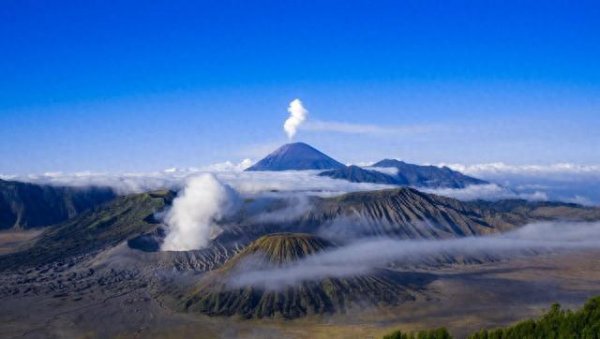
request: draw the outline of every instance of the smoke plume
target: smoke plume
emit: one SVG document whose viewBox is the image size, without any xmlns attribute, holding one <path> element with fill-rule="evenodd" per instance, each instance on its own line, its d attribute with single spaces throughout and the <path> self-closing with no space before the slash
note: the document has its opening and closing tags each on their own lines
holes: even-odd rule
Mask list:
<svg viewBox="0 0 600 339">
<path fill-rule="evenodd" d="M 236 209 L 239 204 L 239 198 L 237 194 L 231 187 L 222 183 L 212 174 L 204 174 L 188 179 L 186 185 L 173 202 L 172 206 L 165 216 L 165 223 L 170 227 L 161 249 L 168 251 L 182 251 L 199 249 L 207 246 L 212 237 L 219 231 L 215 222 Z"/>
<path fill-rule="evenodd" d="M 294 100 L 290 102 L 288 109 L 290 115 L 285 122 L 283 127 L 289 139 L 293 139 L 296 133 L 298 128 L 307 118 L 308 112 L 303 106 L 302 102 L 298 99 L 294 99 Z"/>
</svg>

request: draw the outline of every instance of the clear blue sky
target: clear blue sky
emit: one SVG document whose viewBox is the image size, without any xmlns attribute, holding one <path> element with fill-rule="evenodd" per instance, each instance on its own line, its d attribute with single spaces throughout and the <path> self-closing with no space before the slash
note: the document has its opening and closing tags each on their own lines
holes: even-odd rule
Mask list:
<svg viewBox="0 0 600 339">
<path fill-rule="evenodd" d="M 513 164 L 571 162 L 584 164 L 600 164 L 600 1 L 118 1 L 45 1 L 5 0 L 0 5 L 0 174 L 19 174 L 52 171 L 142 171 L 201 165 L 227 160 L 256 159 L 274 146 L 287 141 L 282 128 L 288 102 L 295 98 L 302 99 L 314 120 L 390 129 L 394 133 L 353 133 L 301 130 L 295 139 L 311 143 L 343 162 L 371 161 L 390 156 L 420 163 L 473 163 L 501 161 Z"/>
</svg>

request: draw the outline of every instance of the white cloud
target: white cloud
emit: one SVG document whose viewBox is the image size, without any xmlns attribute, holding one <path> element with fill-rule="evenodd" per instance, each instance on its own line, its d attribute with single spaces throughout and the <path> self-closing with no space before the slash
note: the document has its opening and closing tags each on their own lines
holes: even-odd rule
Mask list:
<svg viewBox="0 0 600 339">
<path fill-rule="evenodd" d="M 490 236 L 456 238 L 443 240 L 400 240 L 388 238 L 375 238 L 363 239 L 355 243 L 307 257 L 283 267 L 254 265 L 251 269 L 239 269 L 227 282 L 230 287 L 254 286 L 267 289 L 280 289 L 306 281 L 313 281 L 328 278 L 340 278 L 364 274 L 376 268 L 381 268 L 392 262 L 399 262 L 403 264 L 414 264 L 441 255 L 465 255 L 469 256 L 490 255 L 505 257 L 517 256 L 530 251 L 558 251 L 600 248 L 600 223 L 577 223 L 546 222 L 527 225 L 512 232 Z"/>
<path fill-rule="evenodd" d="M 212 172 L 226 172 L 230 171 L 237 172 L 242 171 L 252 166 L 253 162 L 251 159 L 246 158 L 239 163 L 234 163 L 230 161 L 227 161 L 219 163 L 212 164 L 201 168 L 201 170 Z"/>
<path fill-rule="evenodd" d="M 253 195 L 266 192 L 275 193 L 300 193 L 323 196 L 330 196 L 355 191 L 364 191 L 391 188 L 396 186 L 366 183 L 353 183 L 348 181 L 319 176 L 320 171 L 310 170 L 306 171 L 289 171 L 267 172 L 257 171 L 236 173 L 230 172 L 217 173 L 218 178 L 230 185 L 242 194 L 249 195 Z"/>
<path fill-rule="evenodd" d="M 464 188 L 434 188 L 436 189 L 422 188 L 418 189 L 424 192 L 454 198 L 459 200 L 468 201 L 481 199 L 482 200 L 492 200 L 490 201 L 505 199 L 523 199 L 535 201 L 544 201 L 548 200 L 548 195 L 541 191 L 535 191 L 531 193 L 518 193 L 512 190 L 496 184 L 485 184 L 483 185 L 471 185 Z"/>
<path fill-rule="evenodd" d="M 511 189 L 520 194 L 535 194 L 535 192 L 542 192 L 547 195 L 548 199 L 591 205 L 600 204 L 600 165 L 584 165 L 568 163 L 561 163 L 545 165 L 512 165 L 499 162 L 491 163 L 467 165 L 461 164 L 445 164 L 451 168 L 472 176 L 500 184 Z"/>
<path fill-rule="evenodd" d="M 503 178 L 512 176 L 545 178 L 549 179 L 570 181 L 573 180 L 584 180 L 590 178 L 600 178 L 600 165 L 583 165 L 568 163 L 561 163 L 546 165 L 511 165 L 500 162 L 495 163 L 490 163 L 466 165 L 462 164 L 440 164 L 440 166 L 446 166 L 466 174 L 488 179 L 499 178 Z"/>
<path fill-rule="evenodd" d="M 89 186 L 104 186 L 113 188 L 120 194 L 127 194 L 162 189 L 171 189 L 178 190 L 184 187 L 185 181 L 189 178 L 204 173 L 212 173 L 221 181 L 229 185 L 242 194 L 247 195 L 254 195 L 266 192 L 273 194 L 294 192 L 313 195 L 330 196 L 355 191 L 362 191 L 389 188 L 394 186 L 365 183 L 356 183 L 319 176 L 320 171 L 291 171 L 269 172 L 246 172 L 241 170 L 250 163 L 245 160 L 238 164 L 227 162 L 196 168 L 179 169 L 171 168 L 163 171 L 144 173 L 95 173 L 91 172 L 77 173 L 49 173 L 38 175 L 12 176 L 0 176 L 5 179 L 59 186 L 84 187 Z"/>
<path fill-rule="evenodd" d="M 326 196 L 348 192 L 380 189 L 394 187 L 385 185 L 352 183 L 346 181 L 317 176 L 318 171 L 260 172 L 242 172 L 252 163 L 248 158 L 238 163 L 228 161 L 195 168 L 171 168 L 161 171 L 142 173 L 99 173 L 89 172 L 67 173 L 49 173 L 30 175 L 0 175 L 0 179 L 21 181 L 60 186 L 110 186 L 120 194 L 134 193 L 159 189 L 180 190 L 188 177 L 202 173 L 213 173 L 221 180 L 238 190 L 243 194 L 257 194 L 268 191 L 281 192 L 301 192 Z M 600 166 L 590 166 L 569 164 L 543 165 L 509 165 L 498 163 L 495 164 L 468 165 L 454 164 L 449 166 L 466 174 L 490 181 L 491 185 L 470 186 L 464 189 L 420 189 L 428 192 L 464 200 L 482 199 L 493 200 L 509 198 L 520 198 L 532 200 L 554 200 L 591 205 L 600 204 Z M 368 168 L 390 174 L 394 169 L 382 169 Z"/>
<path fill-rule="evenodd" d="M 394 167 L 374 167 L 366 166 L 368 167 L 364 167 L 364 169 L 379 172 L 385 174 L 394 176 L 398 174 L 399 170 L 398 168 Z"/>
</svg>

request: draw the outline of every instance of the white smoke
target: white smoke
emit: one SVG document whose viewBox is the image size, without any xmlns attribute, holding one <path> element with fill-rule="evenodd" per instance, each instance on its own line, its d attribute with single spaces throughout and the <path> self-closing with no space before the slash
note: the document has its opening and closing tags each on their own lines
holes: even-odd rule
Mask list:
<svg viewBox="0 0 600 339">
<path fill-rule="evenodd" d="M 161 249 L 167 251 L 183 251 L 199 249 L 207 246 L 210 241 L 218 232 L 218 228 L 214 223 L 224 216 L 234 211 L 239 202 L 238 194 L 230 187 L 222 183 L 212 174 L 204 174 L 188 179 L 186 185 L 173 202 L 172 206 L 165 216 L 165 222 L 169 227 L 168 232 Z"/>
<path fill-rule="evenodd" d="M 290 114 L 288 118 L 285 122 L 283 127 L 289 139 L 293 139 L 296 133 L 298 128 L 307 118 L 308 112 L 304 107 L 302 103 L 299 99 L 295 99 L 290 102 L 288 109 L 287 109 Z"/>
</svg>

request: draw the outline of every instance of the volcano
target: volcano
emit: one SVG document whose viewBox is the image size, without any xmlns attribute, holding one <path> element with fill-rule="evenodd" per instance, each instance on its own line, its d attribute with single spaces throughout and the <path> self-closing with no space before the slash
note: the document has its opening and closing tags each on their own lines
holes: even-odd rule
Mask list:
<svg viewBox="0 0 600 339">
<path fill-rule="evenodd" d="M 247 269 L 248 263 L 260 258 L 264 264 L 272 268 L 282 268 L 304 258 L 336 247 L 331 243 L 314 235 L 294 233 L 279 233 L 264 236 L 256 240 L 227 262 L 219 269 L 212 271 L 187 293 L 182 296 L 180 306 L 184 311 L 202 313 L 212 316 L 239 316 L 243 318 L 267 318 L 276 317 L 289 319 L 301 317 L 312 314 L 330 314 L 338 312 L 343 313 L 355 306 L 362 307 L 391 305 L 413 300 L 417 291 L 417 286 L 422 286 L 427 277 L 420 275 L 400 273 L 382 269 L 365 274 L 340 278 L 328 277 L 313 280 L 299 281 L 292 285 L 266 287 L 249 285 L 240 287 L 232 285 L 239 277 L 238 273 Z"/>
<path fill-rule="evenodd" d="M 249 171 L 274 171 L 297 170 L 318 170 L 341 169 L 346 166 L 309 145 L 301 142 L 285 144 L 246 170 Z"/>
</svg>

